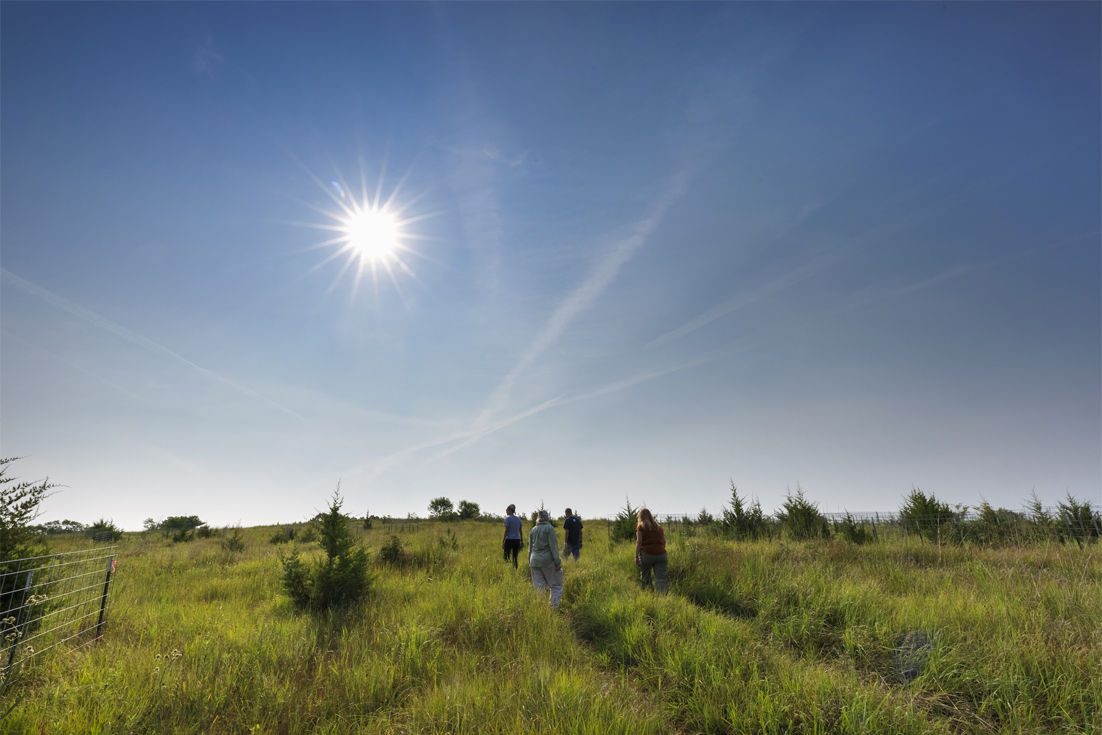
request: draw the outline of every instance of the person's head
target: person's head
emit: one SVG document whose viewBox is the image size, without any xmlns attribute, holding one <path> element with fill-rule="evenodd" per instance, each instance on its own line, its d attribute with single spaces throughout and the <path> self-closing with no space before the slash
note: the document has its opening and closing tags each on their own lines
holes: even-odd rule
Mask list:
<svg viewBox="0 0 1102 735">
<path fill-rule="evenodd" d="M 538 523 L 548 523 L 550 519 L 549 516 L 549 512 L 546 510 L 540 510 L 538 516 Z"/>
<path fill-rule="evenodd" d="M 569 507 L 565 509 L 565 516 L 568 518 L 572 516 L 572 511 Z"/>
<path fill-rule="evenodd" d="M 515 510 L 516 510 L 515 504 L 511 504 L 509 505 L 508 505 L 506 510 L 508 515 L 512 515 L 515 514 Z"/>
<path fill-rule="evenodd" d="M 647 530 L 654 530 L 659 527 L 652 514 L 646 507 L 640 508 L 637 515 L 639 523 Z"/>
</svg>

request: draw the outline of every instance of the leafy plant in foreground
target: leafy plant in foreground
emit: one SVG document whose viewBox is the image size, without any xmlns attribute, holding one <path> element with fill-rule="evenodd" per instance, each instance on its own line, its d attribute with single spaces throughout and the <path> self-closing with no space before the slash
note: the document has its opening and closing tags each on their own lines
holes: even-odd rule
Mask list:
<svg viewBox="0 0 1102 735">
<path fill-rule="evenodd" d="M 0 458 L 0 581 L 0 618 L 7 618 L 9 611 L 22 604 L 19 591 L 25 583 L 25 574 L 33 568 L 26 562 L 17 565 L 10 562 L 49 554 L 49 549 L 31 524 L 41 512 L 39 506 L 49 495 L 49 490 L 57 486 L 46 479 L 37 483 L 25 481 L 17 482 L 17 478 L 7 476 L 8 465 L 19 458 Z"/>
<path fill-rule="evenodd" d="M 344 604 L 354 603 L 364 598 L 370 590 L 371 580 L 368 571 L 367 551 L 357 545 L 348 526 L 348 519 L 339 511 L 343 502 L 338 488 L 330 502 L 328 512 L 321 514 L 317 523 L 321 546 L 327 556 L 311 564 L 302 560 L 296 545 L 288 557 L 280 556 L 283 572 L 282 587 L 299 609 L 323 610 Z"/>
</svg>

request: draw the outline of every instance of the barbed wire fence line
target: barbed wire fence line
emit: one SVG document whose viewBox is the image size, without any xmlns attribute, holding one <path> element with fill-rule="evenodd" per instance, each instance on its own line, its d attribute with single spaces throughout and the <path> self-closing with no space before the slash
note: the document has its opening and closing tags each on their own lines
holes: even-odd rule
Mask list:
<svg viewBox="0 0 1102 735">
<path fill-rule="evenodd" d="M 0 674 L 7 675 L 11 669 L 49 650 L 63 646 L 78 648 L 101 638 L 107 619 L 110 588 L 116 564 L 117 545 L 0 562 Z"/>
</svg>

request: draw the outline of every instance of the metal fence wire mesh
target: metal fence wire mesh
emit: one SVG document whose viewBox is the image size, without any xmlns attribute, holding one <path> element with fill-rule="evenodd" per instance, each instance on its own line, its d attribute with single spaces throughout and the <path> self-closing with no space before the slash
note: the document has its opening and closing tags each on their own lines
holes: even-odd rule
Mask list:
<svg viewBox="0 0 1102 735">
<path fill-rule="evenodd" d="M 115 564 L 117 546 L 86 550 L 0 562 L 0 671 L 58 646 L 79 647 L 100 637 L 107 618 L 110 583 Z"/>
</svg>

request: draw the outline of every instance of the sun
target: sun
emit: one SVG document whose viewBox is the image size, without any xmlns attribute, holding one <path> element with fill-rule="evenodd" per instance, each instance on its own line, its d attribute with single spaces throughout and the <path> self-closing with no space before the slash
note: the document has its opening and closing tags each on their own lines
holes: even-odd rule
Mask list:
<svg viewBox="0 0 1102 735">
<path fill-rule="evenodd" d="M 393 188 L 388 197 L 383 197 L 382 174 L 374 192 L 370 192 L 361 164 L 359 192 L 350 187 L 340 175 L 326 184 L 318 177 L 310 175 L 337 207 L 329 210 L 303 201 L 309 207 L 326 216 L 330 223 L 295 223 L 332 233 L 331 238 L 310 247 L 333 249 L 330 254 L 307 272 L 314 272 L 334 261 L 342 262 L 329 290 L 334 290 L 347 273 L 351 276 L 353 298 L 365 277 L 369 276 L 378 299 L 380 274 L 400 292 L 399 275 L 418 280 L 410 264 L 413 258 L 428 257 L 412 246 L 410 241 L 431 239 L 410 230 L 411 225 L 440 213 L 413 214 L 409 211 L 418 197 L 404 203 L 397 202 L 405 177 Z"/>
<path fill-rule="evenodd" d="M 347 242 L 353 252 L 361 258 L 374 262 L 385 259 L 395 254 L 400 246 L 401 232 L 395 217 L 384 210 L 368 208 L 356 211 L 344 220 L 342 227 L 346 235 Z"/>
</svg>

